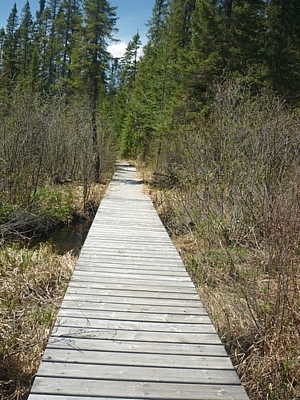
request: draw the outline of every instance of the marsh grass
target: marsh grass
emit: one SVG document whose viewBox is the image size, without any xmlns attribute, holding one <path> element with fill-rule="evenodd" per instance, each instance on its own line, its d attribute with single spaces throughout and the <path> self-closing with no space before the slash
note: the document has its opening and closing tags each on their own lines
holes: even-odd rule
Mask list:
<svg viewBox="0 0 300 400">
<path fill-rule="evenodd" d="M 22 400 L 26 399 L 39 364 L 57 313 L 75 264 L 75 258 L 69 254 L 62 256 L 55 255 L 49 245 L 43 245 L 33 250 L 9 246 L 0 248 L 0 285 L 1 289 L 0 296 L 0 398 L 8 400 Z"/>
<path fill-rule="evenodd" d="M 174 127 L 174 136 L 176 143 L 164 146 L 168 151 L 162 159 L 159 172 L 153 175 L 152 197 L 163 222 L 168 230 L 185 262 L 188 271 L 206 307 L 251 399 L 256 400 L 292 400 L 300 398 L 300 250 L 300 225 L 299 114 L 285 106 L 282 100 L 268 92 L 253 96 L 250 86 L 236 79 L 216 86 L 208 118 L 192 119 L 187 125 Z M 166 177 L 172 178 L 172 185 L 166 184 Z"/>
<path fill-rule="evenodd" d="M 94 183 L 90 185 L 85 203 L 82 193 L 84 189 L 83 185 L 70 183 L 65 185 L 46 185 L 39 187 L 35 196 L 32 200 L 31 206 L 25 209 L 17 205 L 8 207 L 3 207 L 1 216 L 1 203 L 0 206 L 0 243 L 11 242 L 17 242 L 26 243 L 31 239 L 35 237 L 46 236 L 50 233 L 65 226 L 94 217 L 108 184 L 111 173 L 108 174 L 103 183 Z"/>
<path fill-rule="evenodd" d="M 299 238 L 298 230 L 291 220 L 286 218 L 286 213 L 291 211 L 291 205 L 278 213 L 278 219 L 272 218 L 272 224 L 277 227 L 280 219 L 281 229 L 285 230 L 285 236 L 275 233 L 264 240 L 260 247 L 230 244 L 224 239 L 222 229 L 201 226 L 200 233 L 196 227 L 191 229 L 184 214 L 179 194 L 174 196 L 174 191 L 159 191 L 152 188 L 150 192 L 161 218 L 180 254 L 219 335 L 249 395 L 251 400 L 292 400 L 300 397 L 300 372 L 299 368 L 300 346 L 300 290 L 299 251 L 293 240 L 291 244 L 290 236 Z M 209 237 L 204 236 L 209 232 Z"/>
</svg>

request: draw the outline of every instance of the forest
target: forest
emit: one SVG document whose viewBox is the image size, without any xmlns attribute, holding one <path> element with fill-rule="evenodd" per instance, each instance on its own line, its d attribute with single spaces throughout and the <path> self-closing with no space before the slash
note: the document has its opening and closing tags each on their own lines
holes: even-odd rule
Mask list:
<svg viewBox="0 0 300 400">
<path fill-rule="evenodd" d="M 113 171 L 115 158 L 125 158 L 136 165 L 146 184 L 161 218 L 179 251 L 251 400 L 292 400 L 300 397 L 299 345 L 300 339 L 300 163 L 300 0 L 154 0 L 152 16 L 147 23 L 148 41 L 139 57 L 142 45 L 138 31 L 132 38 L 123 57 L 114 59 L 108 52 L 108 44 L 119 38 L 116 28 L 118 11 L 111 0 L 39 0 L 39 9 L 33 17 L 28 0 L 21 11 L 14 6 L 0 35 L 0 260 L 7 260 L 13 254 L 6 246 L 13 236 L 24 238 L 26 229 L 46 229 L 50 221 L 58 221 L 71 211 L 67 191 L 64 195 L 52 187 L 66 187 L 65 182 L 75 182 L 79 185 L 84 206 L 90 203 L 93 184 L 102 184 Z M 15 394 L 18 389 L 9 384 L 5 399 L 26 399 Z M 17 301 L 0 298 L 0 307 L 9 304 L 7 314 L 11 313 Z M 0 355 L 6 360 L 9 346 L 8 339 Z M 0 383 L 8 380 L 0 367 Z M 8 332 L 0 328 L 0 338 Z"/>
</svg>

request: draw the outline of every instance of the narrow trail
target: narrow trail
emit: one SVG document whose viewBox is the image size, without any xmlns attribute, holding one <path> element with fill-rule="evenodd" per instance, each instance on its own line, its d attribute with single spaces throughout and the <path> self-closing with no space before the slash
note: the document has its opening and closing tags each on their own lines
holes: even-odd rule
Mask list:
<svg viewBox="0 0 300 400">
<path fill-rule="evenodd" d="M 248 398 L 174 246 L 160 220 L 149 197 L 142 192 L 142 187 L 134 168 L 124 163 L 120 163 L 97 213 L 82 250 L 70 284 L 62 304 L 28 400 L 131 399 L 195 399 L 199 400 L 232 399 L 244 400 Z"/>
</svg>

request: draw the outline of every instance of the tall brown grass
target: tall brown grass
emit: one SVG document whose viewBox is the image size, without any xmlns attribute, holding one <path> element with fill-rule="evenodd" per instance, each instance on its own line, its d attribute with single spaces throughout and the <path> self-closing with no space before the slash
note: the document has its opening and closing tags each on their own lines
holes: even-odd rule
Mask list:
<svg viewBox="0 0 300 400">
<path fill-rule="evenodd" d="M 252 400 L 291 400 L 300 396 L 300 328 L 300 251 L 300 171 L 299 166 L 300 146 L 300 116 L 287 107 L 281 99 L 268 92 L 253 96 L 252 87 L 236 79 L 216 86 L 214 90 L 214 100 L 206 117 L 192 116 L 188 124 L 175 126 L 174 141 L 162 147 L 168 149 L 162 159 L 158 173 L 154 175 L 160 192 L 155 192 L 155 199 L 163 220 L 177 244 L 189 271 L 247 390 Z"/>
<path fill-rule="evenodd" d="M 0 247 L 0 285 L 1 289 L 0 296 L 0 398 L 4 400 L 21 400 L 26 399 L 39 364 L 58 309 L 75 264 L 75 258 L 68 254 L 64 256 L 55 255 L 50 247 L 45 244 L 34 250 L 22 249 L 15 247 Z"/>
</svg>

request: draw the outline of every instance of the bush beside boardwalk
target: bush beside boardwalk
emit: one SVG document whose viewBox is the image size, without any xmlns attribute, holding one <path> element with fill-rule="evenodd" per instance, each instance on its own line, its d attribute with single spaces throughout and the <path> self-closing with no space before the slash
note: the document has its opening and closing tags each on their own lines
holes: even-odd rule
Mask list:
<svg viewBox="0 0 300 400">
<path fill-rule="evenodd" d="M 253 96 L 250 87 L 235 79 L 216 87 L 216 98 L 212 105 L 207 119 L 196 119 L 182 127 L 180 135 L 173 137 L 172 145 L 164 145 L 160 164 L 154 169 L 143 167 L 145 180 L 154 171 L 150 188 L 155 203 L 163 221 L 185 261 L 187 268 L 234 363 L 251 399 L 255 400 L 276 399 L 291 400 L 300 397 L 299 345 L 300 273 L 299 265 L 300 221 L 299 197 L 300 189 L 299 158 L 299 137 L 300 121 L 299 114 L 287 107 L 281 99 L 267 92 L 259 96 Z"/>
</svg>

